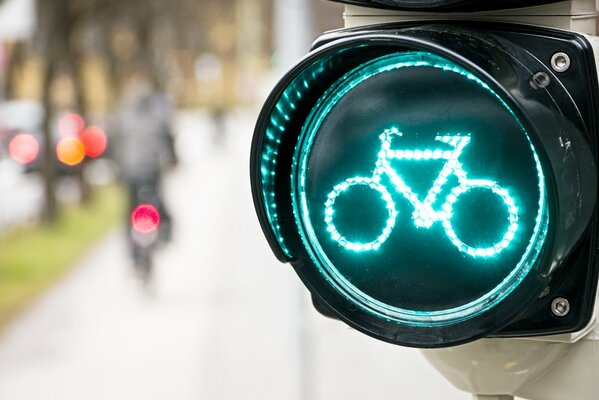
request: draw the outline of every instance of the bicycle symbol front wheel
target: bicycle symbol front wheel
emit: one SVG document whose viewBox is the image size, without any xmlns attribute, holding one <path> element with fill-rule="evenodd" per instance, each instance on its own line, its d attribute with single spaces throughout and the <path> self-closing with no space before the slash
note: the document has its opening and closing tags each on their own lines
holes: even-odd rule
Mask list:
<svg viewBox="0 0 599 400">
<path fill-rule="evenodd" d="M 356 251 L 368 251 L 378 249 L 387 239 L 390 235 L 394 227 L 397 214 L 395 204 L 386 188 L 372 178 L 360 177 L 356 177 L 347 179 L 341 183 L 337 184 L 328 195 L 325 204 L 325 221 L 328 231 L 333 239 L 340 245 L 349 250 Z M 355 186 L 365 186 L 377 192 L 386 203 L 387 213 L 387 219 L 384 227 L 379 235 L 373 240 L 369 242 L 361 242 L 353 241 L 341 234 L 334 223 L 335 203 L 338 197 L 349 189 Z"/>
<path fill-rule="evenodd" d="M 463 182 L 450 193 L 447 197 L 446 203 L 442 207 L 445 214 L 443 225 L 447 235 L 454 245 L 462 252 L 474 257 L 488 257 L 496 255 L 500 253 L 509 246 L 513 239 L 518 228 L 518 210 L 513 199 L 507 190 L 499 186 L 495 182 L 484 180 L 472 180 Z M 473 189 L 482 189 L 490 191 L 501 198 L 508 212 L 509 225 L 506 231 L 500 240 L 488 247 L 473 247 L 463 242 L 456 234 L 451 221 L 454 217 L 453 208 L 459 197 Z"/>
</svg>

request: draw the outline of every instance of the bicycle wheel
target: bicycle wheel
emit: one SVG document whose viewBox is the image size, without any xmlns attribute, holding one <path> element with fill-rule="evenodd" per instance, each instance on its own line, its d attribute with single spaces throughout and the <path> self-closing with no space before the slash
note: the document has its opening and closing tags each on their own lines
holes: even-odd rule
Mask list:
<svg viewBox="0 0 599 400">
<path fill-rule="evenodd" d="M 490 257 L 498 254 L 508 247 L 514 238 L 515 234 L 518 229 L 518 210 L 512 197 L 507 190 L 498 185 L 494 181 L 480 180 L 470 180 L 461 183 L 458 187 L 454 188 L 451 193 L 447 196 L 446 202 L 442 207 L 446 216 L 443 221 L 443 225 L 447 235 L 453 244 L 462 252 L 474 257 Z M 487 247 L 476 247 L 468 245 L 458 237 L 451 222 L 454 216 L 453 208 L 459 197 L 473 189 L 483 189 L 489 191 L 501 199 L 508 212 L 508 226 L 505 232 L 499 241 Z"/>
<path fill-rule="evenodd" d="M 397 214 L 395 204 L 389 193 L 385 187 L 371 178 L 357 177 L 347 179 L 341 183 L 337 184 L 329 194 L 325 203 L 325 222 L 332 238 L 340 245 L 349 250 L 356 251 L 369 251 L 377 249 L 385 242 L 391 233 L 394 227 Z M 338 196 L 345 192 L 352 186 L 366 186 L 378 192 L 386 203 L 387 213 L 387 219 L 384 227 L 381 233 L 373 240 L 369 242 L 359 242 L 350 240 L 339 232 L 333 221 L 335 212 L 334 207 Z"/>
</svg>

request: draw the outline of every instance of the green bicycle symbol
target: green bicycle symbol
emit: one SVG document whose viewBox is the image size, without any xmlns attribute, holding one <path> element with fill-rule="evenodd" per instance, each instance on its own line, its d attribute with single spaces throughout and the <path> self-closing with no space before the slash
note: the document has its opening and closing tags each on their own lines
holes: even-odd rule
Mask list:
<svg viewBox="0 0 599 400">
<path fill-rule="evenodd" d="M 394 229 L 398 213 L 393 199 L 387 188 L 381 181 L 383 174 L 389 178 L 395 190 L 407 199 L 414 209 L 412 218 L 416 226 L 428 229 L 439 221 L 444 228 L 446 235 L 459 251 L 474 257 L 489 257 L 499 254 L 510 245 L 519 227 L 518 208 L 509 192 L 492 180 L 484 179 L 470 179 L 459 160 L 460 156 L 471 140 L 470 136 L 456 135 L 435 136 L 435 140 L 450 146 L 452 150 L 433 149 L 415 150 L 391 150 L 391 138 L 404 136 L 397 128 L 386 129 L 380 136 L 381 146 L 372 177 L 351 177 L 336 185 L 328 195 L 325 204 L 325 222 L 332 239 L 348 250 L 359 252 L 376 250 L 388 239 Z M 507 209 L 509 223 L 507 229 L 499 241 L 488 247 L 474 247 L 467 244 L 458 237 L 452 225 L 453 207 L 459 197 L 473 189 L 481 189 L 489 191 L 500 198 Z M 382 232 L 372 241 L 363 243 L 350 240 L 338 230 L 334 223 L 335 203 L 339 196 L 353 186 L 365 186 L 377 192 L 386 203 L 387 219 Z M 391 160 L 411 160 L 416 161 L 445 160 L 443 167 L 422 202 L 391 165 Z M 458 185 L 451 190 L 438 210 L 432 208 L 451 175 L 457 177 Z"/>
</svg>

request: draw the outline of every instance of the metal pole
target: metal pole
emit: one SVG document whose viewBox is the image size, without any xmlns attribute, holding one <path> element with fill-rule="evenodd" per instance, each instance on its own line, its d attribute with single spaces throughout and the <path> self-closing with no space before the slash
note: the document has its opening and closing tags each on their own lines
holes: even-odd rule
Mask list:
<svg viewBox="0 0 599 400">
<path fill-rule="evenodd" d="M 275 67 L 276 74 L 281 75 L 306 55 L 309 50 L 313 37 L 311 0 L 275 0 L 274 7 L 274 19 Z M 296 302 L 296 314 L 302 317 L 298 319 L 296 328 L 297 334 L 297 355 L 299 366 L 299 375 L 298 379 L 300 391 L 298 398 L 302 400 L 314 400 L 317 395 L 314 385 L 314 375 L 313 371 L 315 364 L 313 359 L 309 325 L 306 317 L 307 313 L 304 288 L 297 285 L 297 291 L 294 295 Z"/>
<path fill-rule="evenodd" d="M 275 29 L 274 33 L 276 56 L 276 68 L 281 72 L 287 70 L 300 60 L 308 51 L 313 38 L 311 4 L 309 0 L 275 0 Z"/>
</svg>

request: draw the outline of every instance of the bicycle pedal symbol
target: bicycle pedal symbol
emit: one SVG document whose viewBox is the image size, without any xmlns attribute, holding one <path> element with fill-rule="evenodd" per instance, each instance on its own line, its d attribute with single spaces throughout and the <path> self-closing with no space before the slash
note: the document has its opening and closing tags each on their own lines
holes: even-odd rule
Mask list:
<svg viewBox="0 0 599 400">
<path fill-rule="evenodd" d="M 435 136 L 435 140 L 448 145 L 452 150 L 433 149 L 395 150 L 390 149 L 393 136 L 400 137 L 404 135 L 396 128 L 386 129 L 380 136 L 381 146 L 372 177 L 352 177 L 334 186 L 325 203 L 325 223 L 332 238 L 340 245 L 349 250 L 359 252 L 376 250 L 389 238 L 395 226 L 398 214 L 396 205 L 388 189 L 381 181 L 383 175 L 387 176 L 398 193 L 404 196 L 413 207 L 412 219 L 417 227 L 428 229 L 438 222 L 443 225 L 446 235 L 459 251 L 474 257 L 489 257 L 499 254 L 511 244 L 519 227 L 518 209 L 512 197 L 507 190 L 490 179 L 470 179 L 459 160 L 460 156 L 471 140 L 470 136 L 456 135 Z M 473 247 L 463 242 L 457 235 L 452 225 L 453 207 L 459 197 L 473 189 L 481 189 L 489 191 L 500 198 L 508 211 L 509 224 L 501 239 L 489 247 Z M 374 240 L 364 243 L 351 241 L 340 232 L 334 224 L 335 202 L 339 196 L 353 186 L 365 186 L 379 193 L 386 205 L 387 217 L 385 226 L 380 234 Z M 422 202 L 391 165 L 391 160 L 410 160 L 415 161 L 446 160 Z M 451 190 L 438 210 L 432 208 L 452 174 L 458 179 L 458 185 Z"/>
</svg>

